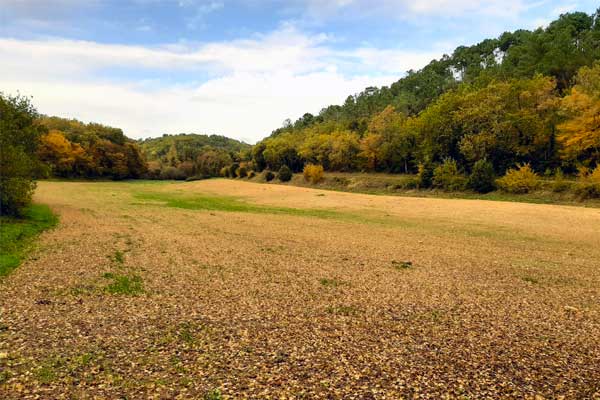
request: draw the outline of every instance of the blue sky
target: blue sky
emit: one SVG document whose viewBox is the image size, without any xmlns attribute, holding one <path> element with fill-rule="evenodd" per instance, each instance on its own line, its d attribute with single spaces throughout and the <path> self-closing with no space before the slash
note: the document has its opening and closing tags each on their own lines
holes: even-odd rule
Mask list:
<svg viewBox="0 0 600 400">
<path fill-rule="evenodd" d="M 41 113 L 104 123 L 123 128 L 126 134 L 136 138 L 183 132 L 216 133 L 254 142 L 267 135 L 287 118 L 295 119 L 307 111 L 315 113 L 328 104 L 341 103 L 347 95 L 372 85 L 387 85 L 398 79 L 409 69 L 417 69 L 462 44 L 470 45 L 508 30 L 543 26 L 563 12 L 578 10 L 591 13 L 599 6 L 595 1 L 455 0 L 329 0 L 0 0 L 0 92 L 30 94 Z"/>
</svg>

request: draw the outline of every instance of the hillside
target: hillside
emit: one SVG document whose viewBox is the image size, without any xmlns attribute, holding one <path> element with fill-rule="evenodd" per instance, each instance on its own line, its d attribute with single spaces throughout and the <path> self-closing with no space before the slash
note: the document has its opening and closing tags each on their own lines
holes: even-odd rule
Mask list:
<svg viewBox="0 0 600 400">
<path fill-rule="evenodd" d="M 249 157 L 251 146 L 245 143 L 219 135 L 185 134 L 170 135 L 166 134 L 161 137 L 155 138 L 150 138 L 139 141 L 142 150 L 148 162 L 151 176 L 155 178 L 181 179 L 200 174 L 210 176 L 218 175 L 221 168 L 241 159 Z"/>
<path fill-rule="evenodd" d="M 551 173 L 559 168 L 567 173 L 575 173 L 582 168 L 594 168 L 600 161 L 600 130 L 594 121 L 600 107 L 600 15 L 577 12 L 562 15 L 543 29 L 508 32 L 495 39 L 487 39 L 475 45 L 458 47 L 452 54 L 433 61 L 419 71 L 409 71 L 407 76 L 387 87 L 371 87 L 356 95 L 349 96 L 343 105 L 331 105 L 323 108 L 317 116 L 307 113 L 293 123 L 289 121 L 253 148 L 252 162 L 255 169 L 279 169 L 283 164 L 298 172 L 308 163 L 321 164 L 327 171 L 429 172 L 449 159 L 454 165 L 448 166 L 468 175 L 478 161 L 490 163 L 496 174 L 503 175 L 509 168 L 528 162 L 537 173 Z"/>
</svg>

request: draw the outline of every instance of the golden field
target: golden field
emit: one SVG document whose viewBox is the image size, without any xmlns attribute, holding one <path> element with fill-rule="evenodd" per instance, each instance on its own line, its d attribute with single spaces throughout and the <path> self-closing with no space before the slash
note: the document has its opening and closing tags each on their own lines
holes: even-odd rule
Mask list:
<svg viewBox="0 0 600 400">
<path fill-rule="evenodd" d="M 186 183 L 144 182 L 40 182 L 34 200 L 49 205 L 61 218 L 57 228 L 43 234 L 30 258 L 0 284 L 0 397 L 9 399 L 174 398 L 216 399 L 223 398 L 353 398 L 357 399 L 456 398 L 600 398 L 600 208 L 468 200 L 380 196 L 218 179 Z"/>
</svg>

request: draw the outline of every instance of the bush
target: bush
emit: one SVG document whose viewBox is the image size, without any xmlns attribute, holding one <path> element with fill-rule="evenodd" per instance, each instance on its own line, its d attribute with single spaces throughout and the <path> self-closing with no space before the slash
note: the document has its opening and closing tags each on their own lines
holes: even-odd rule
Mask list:
<svg viewBox="0 0 600 400">
<path fill-rule="evenodd" d="M 433 172 L 433 166 L 429 163 L 425 163 L 423 164 L 419 164 L 418 169 L 418 188 L 429 188 L 432 186 Z"/>
<path fill-rule="evenodd" d="M 324 172 L 322 165 L 308 164 L 303 168 L 303 174 L 305 181 L 309 181 L 315 184 L 323 180 Z"/>
<path fill-rule="evenodd" d="M 231 178 L 236 178 L 237 174 L 237 170 L 239 169 L 239 164 L 237 163 L 233 163 L 229 168 L 229 172 L 228 176 Z"/>
<path fill-rule="evenodd" d="M 246 178 L 248 173 L 248 172 L 245 166 L 241 166 L 237 169 L 236 173 L 239 178 Z"/>
<path fill-rule="evenodd" d="M 275 175 L 270 171 L 264 171 L 263 174 L 264 179 L 267 183 L 268 182 L 272 181 L 275 177 Z"/>
<path fill-rule="evenodd" d="M 172 166 L 167 166 L 162 169 L 160 175 L 160 179 L 165 180 L 182 180 L 186 179 L 186 177 L 184 171 Z"/>
<path fill-rule="evenodd" d="M 198 174 L 186 178 L 185 181 L 188 182 L 202 180 L 204 180 L 212 178 L 212 176 L 210 175 L 202 174 Z"/>
<path fill-rule="evenodd" d="M 248 179 L 252 179 L 253 178 L 256 176 L 256 172 L 254 171 L 249 171 L 247 175 Z"/>
<path fill-rule="evenodd" d="M 593 198 L 600 198 L 600 166 L 598 166 L 592 171 L 588 171 L 580 177 L 578 182 L 575 187 L 575 192 L 579 199 L 583 200 Z"/>
<path fill-rule="evenodd" d="M 479 193 L 487 193 L 493 191 L 495 188 L 495 173 L 492 165 L 489 161 L 485 160 L 479 160 L 474 164 L 471 175 L 469 177 L 467 185 L 471 189 Z"/>
<path fill-rule="evenodd" d="M 518 165 L 518 169 L 509 169 L 506 174 L 506 175 L 496 181 L 498 185 L 503 191 L 511 193 L 521 194 L 530 192 L 538 188 L 540 183 L 540 178 L 531 168 L 529 164 Z"/>
<path fill-rule="evenodd" d="M 34 178 L 41 173 L 42 168 L 36 156 L 39 140 L 44 129 L 34 122 L 38 115 L 28 98 L 19 96 L 15 97 L 5 96 L 0 92 L 0 214 L 5 215 L 22 216 L 26 208 L 30 204 L 35 185 Z"/>
<path fill-rule="evenodd" d="M 287 182 L 291 180 L 293 175 L 291 170 L 287 165 L 283 165 L 280 169 L 278 173 L 278 179 L 282 182 Z"/>
<path fill-rule="evenodd" d="M 572 186 L 572 182 L 567 181 L 564 177 L 562 170 L 559 167 L 554 174 L 554 179 L 551 186 L 552 191 L 558 193 L 564 192 L 572 189 L 573 185 Z"/>
<path fill-rule="evenodd" d="M 229 169 L 228 167 L 224 167 L 220 169 L 220 176 L 223 177 L 229 177 Z"/>
<path fill-rule="evenodd" d="M 455 160 L 448 158 L 440 165 L 434 169 L 432 182 L 435 187 L 450 191 L 458 191 L 466 189 L 467 178 L 459 172 L 457 164 Z"/>
</svg>

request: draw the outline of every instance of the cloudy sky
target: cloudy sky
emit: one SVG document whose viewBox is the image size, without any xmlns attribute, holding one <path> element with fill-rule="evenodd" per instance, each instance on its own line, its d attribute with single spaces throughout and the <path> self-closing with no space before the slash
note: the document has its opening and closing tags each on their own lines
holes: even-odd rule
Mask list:
<svg viewBox="0 0 600 400">
<path fill-rule="evenodd" d="M 267 135 L 287 118 L 295 119 L 307 111 L 317 113 L 324 106 L 343 102 L 346 96 L 373 85 L 388 85 L 403 75 L 406 70 L 419 68 L 462 44 L 473 44 L 487 37 L 494 37 L 507 30 L 542 26 L 562 13 L 573 10 L 594 12 L 598 0 L 557 1 L 553 0 L 143 0 L 0 0 L 0 92 L 31 96 L 41 113 L 98 122 L 122 128 L 129 137 L 137 138 L 184 132 L 223 134 L 252 143 Z"/>
</svg>

